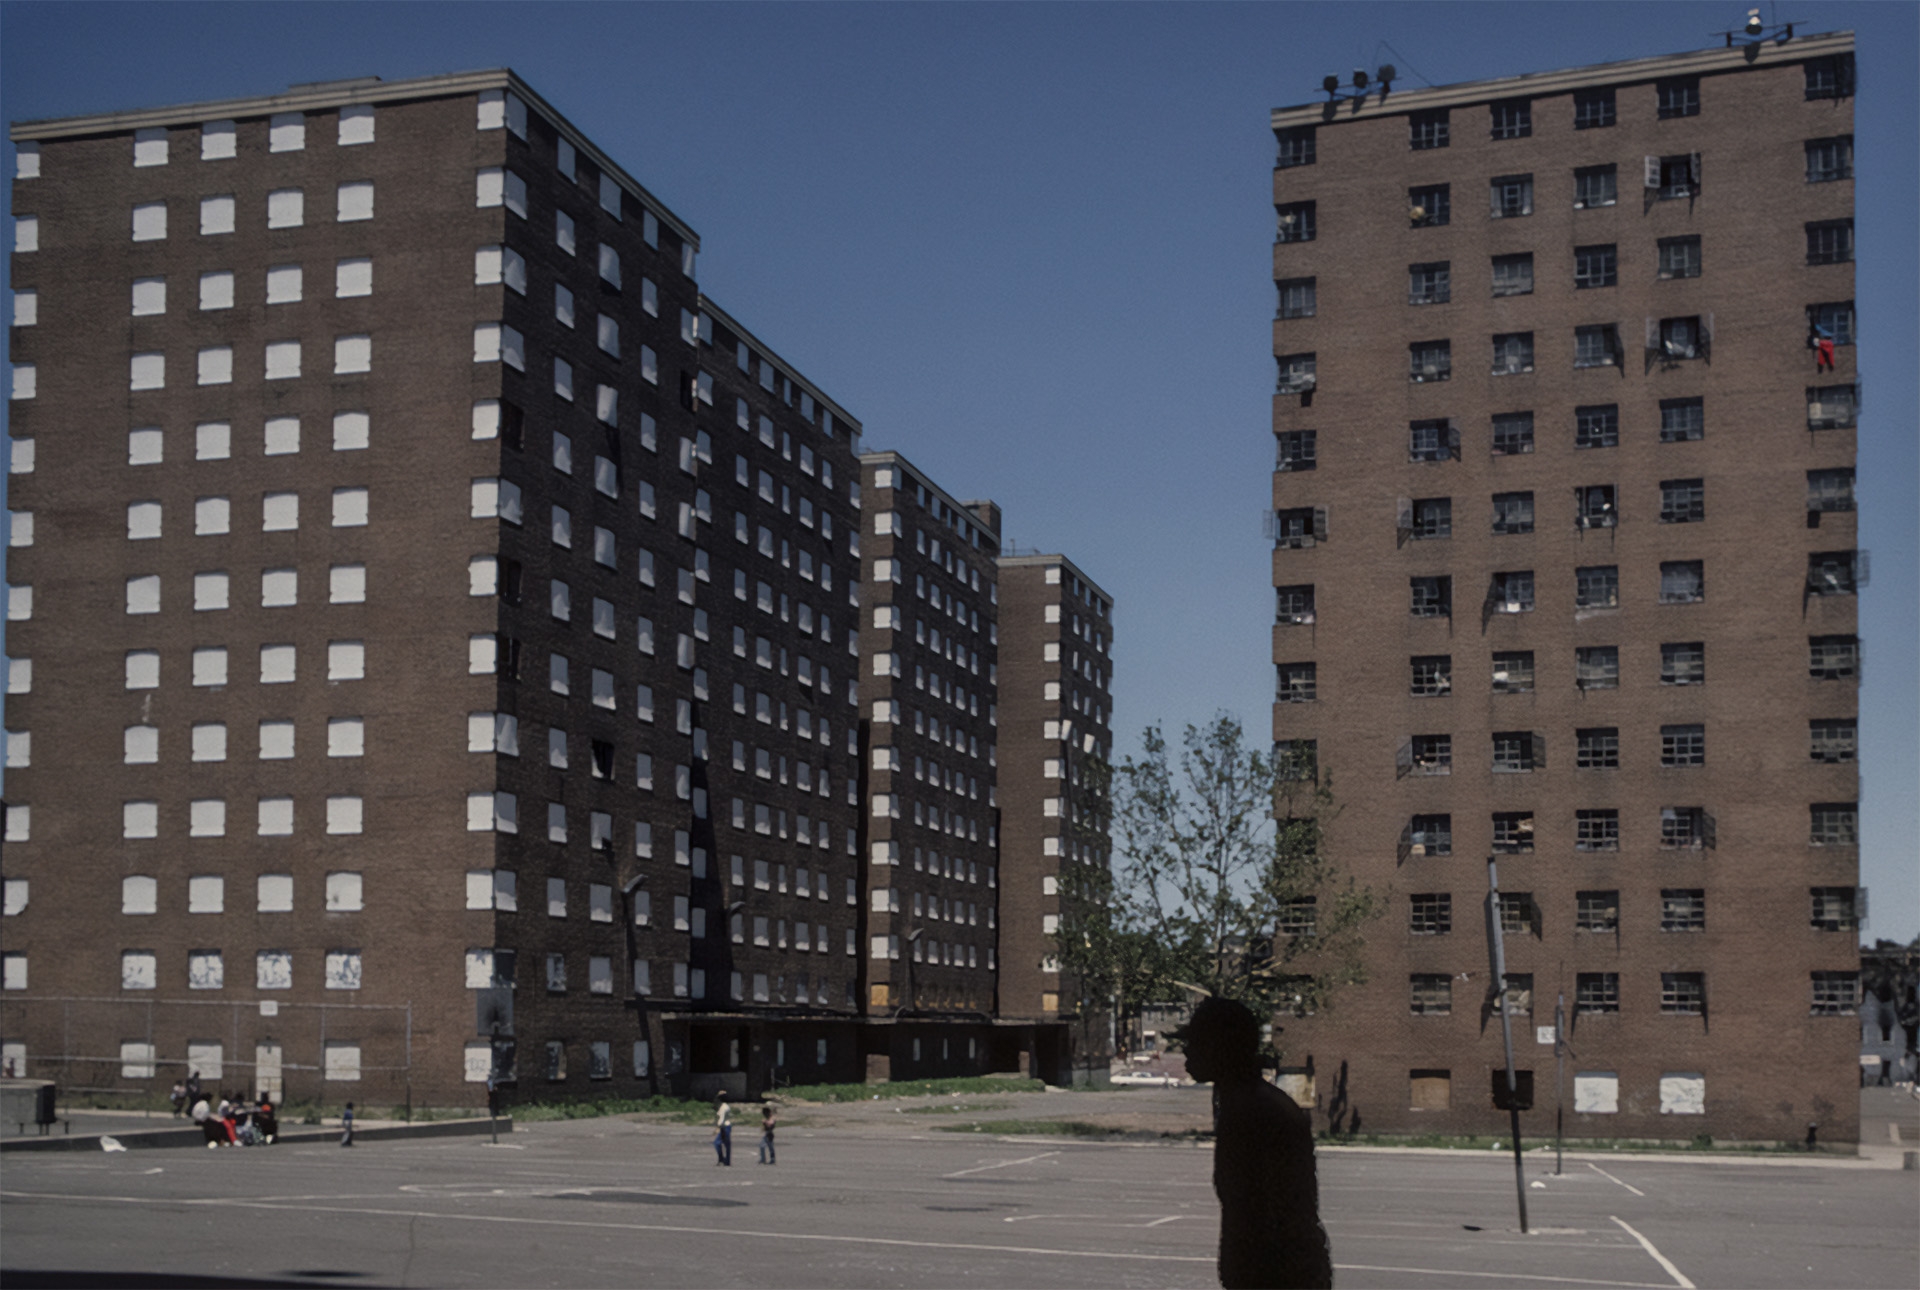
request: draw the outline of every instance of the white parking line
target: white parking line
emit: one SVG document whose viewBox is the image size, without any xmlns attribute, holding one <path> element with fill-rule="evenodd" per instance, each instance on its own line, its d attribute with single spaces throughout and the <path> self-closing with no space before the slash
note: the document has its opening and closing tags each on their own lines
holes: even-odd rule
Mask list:
<svg viewBox="0 0 1920 1290">
<path fill-rule="evenodd" d="M 1644 1197 L 1645 1193 L 1625 1182 L 1591 1162 L 1588 1162 L 1588 1167 L 1609 1180 L 1623 1187 L 1637 1196 Z"/>
<path fill-rule="evenodd" d="M 1609 1215 L 1610 1219 L 1635 1239 L 1646 1251 L 1674 1280 L 1676 1284 L 1684 1290 L 1695 1290 L 1695 1284 L 1682 1274 L 1675 1265 L 1654 1246 L 1650 1241 L 1631 1226 L 1619 1218 Z"/>
<path fill-rule="evenodd" d="M 1467 1277 L 1481 1279 L 1498 1279 L 1539 1284 L 1556 1284 L 1634 1288 L 1634 1290 L 1669 1290 L 1659 1283 L 1645 1283 L 1536 1275 L 1469 1271 L 1450 1269 L 1420 1268 L 1377 1265 L 1356 1265 L 1334 1263 L 1335 1270 L 1344 1272 L 1373 1271 L 1404 1273 L 1438 1277 Z"/>
<path fill-rule="evenodd" d="M 940 1176 L 944 1179 L 958 1178 L 1011 1166 L 1030 1163 L 1058 1155 L 1059 1151 L 1050 1151 L 1018 1159 L 1001 1161 L 959 1171 Z"/>
</svg>

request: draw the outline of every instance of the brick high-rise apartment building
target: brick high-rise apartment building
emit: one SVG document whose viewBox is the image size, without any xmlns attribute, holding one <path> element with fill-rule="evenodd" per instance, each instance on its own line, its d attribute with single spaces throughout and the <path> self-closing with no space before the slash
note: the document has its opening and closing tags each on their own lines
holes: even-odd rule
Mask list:
<svg viewBox="0 0 1920 1290">
<path fill-rule="evenodd" d="M 72 1086 L 142 1089 L 198 1069 L 208 1085 L 384 1102 L 472 1099 L 494 1065 L 528 1096 L 856 1078 L 862 1070 L 858 731 L 859 423 L 698 291 L 693 231 L 509 71 L 386 84 L 375 80 L 297 87 L 281 96 L 16 125 L 13 286 L 4 1034 L 10 1066 Z M 512 996 L 500 1045 L 476 1005 Z"/>
<path fill-rule="evenodd" d="M 999 510 L 992 502 L 958 502 L 898 452 L 873 452 L 862 456 L 865 576 L 859 628 L 863 661 L 860 694 L 866 745 L 863 833 L 867 858 L 863 968 L 869 1071 L 901 1077 L 980 1072 L 1006 1062 L 987 1023 L 994 1016 L 997 968 L 996 699 L 998 646 L 996 560 L 999 553 Z"/>
<path fill-rule="evenodd" d="M 1274 736 L 1280 748 L 1314 756 L 1340 802 L 1327 842 L 1345 867 L 1388 899 L 1366 938 L 1370 982 L 1340 993 L 1331 1013 L 1287 1022 L 1288 1061 L 1313 1064 L 1320 1112 L 1381 1130 L 1500 1131 L 1489 1078 L 1503 1064 L 1498 1024 L 1486 1021 L 1485 858 L 1498 857 L 1520 1068 L 1532 1072 L 1536 1124 L 1552 1123 L 1555 1000 L 1564 995 L 1568 1022 L 1567 1127 L 1582 1135 L 1738 1139 L 1854 1138 L 1857 881 L 1857 590 L 1866 570 L 1856 545 L 1852 39 L 1842 32 L 1430 89 L 1383 91 L 1275 111 L 1276 286 Z"/>
<path fill-rule="evenodd" d="M 1051 1043 L 1073 1044 L 1075 1051 L 1040 1051 L 1035 1055 L 1042 1069 L 1103 1064 L 1113 1042 L 1105 1018 L 1078 1016 L 1074 984 L 1062 974 L 1057 942 L 1079 877 L 1110 865 L 1110 804 L 1103 772 L 1112 756 L 1113 599 L 1072 561 L 1061 554 L 1004 555 L 999 562 L 1002 637 L 1001 734 L 1001 1015 L 1053 1022 L 1074 1014 L 1079 1022 L 1069 1033 L 1052 1032 Z"/>
</svg>

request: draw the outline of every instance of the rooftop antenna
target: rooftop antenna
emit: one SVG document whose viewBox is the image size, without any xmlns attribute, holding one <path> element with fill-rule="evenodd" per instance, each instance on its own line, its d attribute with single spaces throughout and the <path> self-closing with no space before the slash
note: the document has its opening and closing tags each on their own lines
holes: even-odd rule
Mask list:
<svg viewBox="0 0 1920 1290">
<path fill-rule="evenodd" d="M 1778 45 L 1784 45 L 1792 39 L 1797 22 L 1777 23 L 1769 24 L 1762 19 L 1761 10 L 1756 7 L 1748 10 L 1744 24 L 1740 29 L 1721 32 L 1728 48 L 1757 46 L 1769 40 Z"/>
<path fill-rule="evenodd" d="M 1320 89 L 1327 94 L 1330 106 L 1345 101 L 1354 103 L 1356 107 L 1364 102 L 1373 83 L 1378 82 L 1380 98 L 1384 101 L 1398 72 L 1392 64 L 1381 64 L 1371 76 L 1365 69 L 1355 69 L 1351 74 L 1349 87 L 1343 88 L 1341 79 L 1336 73 L 1323 76 Z"/>
</svg>

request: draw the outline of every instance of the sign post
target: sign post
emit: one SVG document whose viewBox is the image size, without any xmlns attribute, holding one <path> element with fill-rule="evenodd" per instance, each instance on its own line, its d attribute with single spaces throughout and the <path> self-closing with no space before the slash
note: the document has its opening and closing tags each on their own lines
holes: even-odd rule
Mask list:
<svg viewBox="0 0 1920 1290">
<path fill-rule="evenodd" d="M 1486 907 L 1492 986 L 1498 998 L 1505 1055 L 1507 1100 L 1511 1128 L 1520 1229 L 1524 1235 L 1529 1231 L 1522 1150 L 1520 1139 L 1518 1082 L 1515 1073 L 1510 1012 L 1508 1002 L 1504 955 L 1504 945 L 1495 857 L 1489 856 L 1487 862 L 1489 885 Z"/>
</svg>

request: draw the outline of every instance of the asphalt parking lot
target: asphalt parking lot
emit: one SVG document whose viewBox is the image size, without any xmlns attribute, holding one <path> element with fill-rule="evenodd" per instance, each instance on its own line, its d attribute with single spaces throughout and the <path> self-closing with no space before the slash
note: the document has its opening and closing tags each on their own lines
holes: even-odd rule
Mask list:
<svg viewBox="0 0 1920 1290">
<path fill-rule="evenodd" d="M 705 1128 L 610 1119 L 526 1125 L 493 1146 L 483 1137 L 245 1150 L 8 1155 L 0 1182 L 4 1285 L 119 1285 L 1031 1287 L 1211 1286 L 1217 1220 L 1207 1147 L 1186 1142 L 1094 1142 L 934 1131 L 933 1116 L 874 1106 L 857 1115 L 796 1115 L 781 1134 L 778 1166 L 756 1165 L 752 1127 L 737 1129 L 733 1168 L 716 1167 Z M 1915 1284 L 1920 1174 L 1848 1164 L 1570 1159 L 1558 1178 L 1549 1159 L 1528 1161 L 1531 1235 L 1518 1232 L 1510 1156 L 1326 1150 L 1321 1157 L 1322 1206 L 1341 1286 L 1909 1287 Z"/>
</svg>

